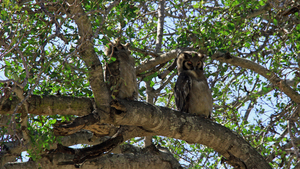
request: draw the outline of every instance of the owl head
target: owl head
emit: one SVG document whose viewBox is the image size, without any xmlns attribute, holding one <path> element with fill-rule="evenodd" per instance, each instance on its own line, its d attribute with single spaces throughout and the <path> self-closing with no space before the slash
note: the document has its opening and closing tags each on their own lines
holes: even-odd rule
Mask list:
<svg viewBox="0 0 300 169">
<path fill-rule="evenodd" d="M 203 70 L 203 63 L 204 55 L 196 52 L 190 51 L 187 51 L 183 52 L 178 55 L 177 64 L 178 72 L 181 73 L 183 71 L 188 70 L 192 70 L 196 71 L 199 70 Z"/>
<path fill-rule="evenodd" d="M 128 49 L 126 45 L 123 45 L 118 41 L 114 43 L 109 43 L 108 46 L 105 46 L 105 55 L 111 57 L 109 56 L 124 55 L 130 55 L 131 53 Z"/>
</svg>

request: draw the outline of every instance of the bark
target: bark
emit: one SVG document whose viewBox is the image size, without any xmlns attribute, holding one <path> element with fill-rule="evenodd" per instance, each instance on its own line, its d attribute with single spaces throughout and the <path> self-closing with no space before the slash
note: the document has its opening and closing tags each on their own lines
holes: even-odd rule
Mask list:
<svg viewBox="0 0 300 169">
<path fill-rule="evenodd" d="M 87 15 L 83 9 L 80 1 L 69 0 L 67 4 L 73 4 L 70 7 L 70 12 L 78 27 L 78 32 L 80 36 L 80 42 L 79 53 L 89 71 L 88 74 L 90 84 L 93 92 L 97 107 L 106 112 L 109 112 L 110 106 L 109 104 L 110 100 L 110 93 L 104 81 L 103 69 L 100 61 L 94 49 L 93 38 L 94 34 L 91 23 Z"/>
<path fill-rule="evenodd" d="M 147 81 L 146 84 L 146 95 L 147 93 L 146 99 L 147 103 L 154 104 L 153 100 L 155 97 L 154 89 L 150 86 L 150 82 L 152 81 Z M 144 142 L 145 147 L 147 147 L 151 145 L 152 145 L 152 136 L 146 136 L 144 141 L 145 143 Z"/>
<path fill-rule="evenodd" d="M 84 169 L 112 168 L 135 169 L 174 169 L 181 168 L 176 159 L 169 153 L 163 148 L 155 149 L 150 148 L 144 149 L 139 149 L 134 147 L 134 153 L 127 153 L 129 148 L 132 150 L 133 148 L 126 145 L 124 145 L 120 148 L 122 154 L 109 154 L 103 157 L 98 158 L 88 161 L 77 167 Z M 38 168 L 42 167 L 44 169 L 71 169 L 75 168 L 74 165 L 70 159 L 74 158 L 74 154 L 60 153 L 53 152 L 43 156 L 39 161 L 33 162 L 35 161 L 30 161 L 22 163 L 9 163 L 0 168 L 3 169 L 11 169 L 20 168 L 25 169 Z"/>
<path fill-rule="evenodd" d="M 185 50 L 190 51 L 194 51 L 195 49 L 187 47 L 188 48 L 177 48 L 176 50 L 172 50 L 163 54 L 160 55 L 149 52 L 142 52 L 140 53 L 150 54 L 156 58 L 154 58 L 136 67 L 136 74 L 138 75 L 160 64 L 166 63 L 167 62 L 175 58 L 176 58 L 178 53 Z M 140 52 L 140 50 L 135 49 L 137 48 L 130 47 L 130 49 L 135 51 Z M 175 63 L 175 66 L 172 66 L 172 69 L 174 69 L 176 65 Z M 168 74 L 164 74 L 162 78 L 163 78 Z M 169 69 L 168 71 L 170 71 Z"/>
<path fill-rule="evenodd" d="M 129 49 L 133 51 L 136 51 L 146 56 L 150 55 L 154 57 L 158 57 L 160 56 L 156 53 L 149 51 L 137 48 L 130 46 L 130 44 L 127 44 L 129 45 L 125 44 L 127 45 Z"/>
<path fill-rule="evenodd" d="M 15 161 L 15 159 L 19 157 L 23 151 L 27 151 L 28 149 L 32 149 L 35 147 L 30 143 L 29 143 L 25 145 L 21 143 L 17 140 L 18 141 L 8 142 L 3 142 L 2 144 L 2 148 L 3 148 L 0 154 L 0 160 L 1 158 L 0 166 L 2 166 L 6 163 Z M 101 138 L 94 136 L 96 135 L 91 132 L 86 130 L 85 131 L 81 131 L 74 134 L 68 136 L 60 137 L 60 143 L 65 146 L 70 146 L 78 144 L 83 144 L 96 145 L 101 143 L 107 140 L 109 138 L 107 137 L 101 137 Z M 50 149 L 55 149 L 57 148 L 57 144 L 52 144 L 51 146 L 50 144 Z"/>
<path fill-rule="evenodd" d="M 164 24 L 164 18 L 165 18 L 164 14 L 165 8 L 164 10 L 164 5 L 165 1 L 164 0 L 160 0 L 159 2 L 158 11 L 158 18 L 157 29 L 156 46 L 156 53 L 160 52 L 161 50 L 163 36 Z"/>
<path fill-rule="evenodd" d="M 127 130 L 122 133 L 124 140 L 135 137 L 140 137 L 148 135 L 150 133 L 153 135 L 160 135 L 184 140 L 191 144 L 196 143 L 202 144 L 212 148 L 228 159 L 233 166 L 243 164 L 249 169 L 254 168 L 271 168 L 268 164 L 258 152 L 248 143 L 242 138 L 223 126 L 206 119 L 172 110 L 168 108 L 153 105 L 146 103 L 135 101 L 120 100 L 118 103 L 112 103 L 123 107 L 124 112 L 111 112 L 112 124 L 115 126 L 130 126 Z M 98 123 L 105 123 L 105 119 L 100 117 Z M 9 112 L 9 110 L 3 111 L 1 108 L 1 114 L 5 114 Z M 58 101 L 53 105 L 54 109 L 57 103 L 59 105 L 60 99 L 55 99 Z M 29 110 L 33 109 L 29 105 Z M 42 101 L 45 97 L 39 99 Z M 88 112 L 83 112 L 81 113 L 85 114 Z M 7 102 L 14 102 L 12 100 Z M 63 112 L 59 114 L 63 114 Z"/>
<path fill-rule="evenodd" d="M 51 95 L 47 96 L 43 96 L 43 97 L 35 95 L 32 95 L 28 100 L 28 112 L 29 114 L 42 115 L 54 115 L 58 114 L 69 115 L 74 115 L 81 116 L 89 114 L 94 110 L 93 104 L 94 100 L 89 98 L 70 97 L 66 96 L 55 96 Z M 12 100 L 7 99 L 6 101 L 3 97 L 1 102 L 0 109 L 0 114 L 12 114 L 16 106 L 19 102 L 18 98 L 13 96 Z M 16 112 L 19 113 L 25 111 L 22 107 Z"/>
<path fill-rule="evenodd" d="M 103 152 L 94 151 L 94 149 L 84 149 L 77 152 L 72 150 L 63 152 L 52 151 L 45 155 L 37 162 L 30 161 L 25 163 L 7 163 L 3 168 L 38 168 L 42 166 L 44 168 L 74 168 L 74 159 L 78 159 L 78 155 L 83 154 L 77 162 L 79 163 L 85 160 L 90 153 L 96 153 L 91 157 L 96 157 L 102 155 L 122 142 L 133 137 L 140 137 L 150 135 L 161 135 L 185 140 L 191 143 L 198 143 L 206 145 L 214 149 L 224 156 L 229 164 L 241 168 L 270 168 L 260 154 L 239 136 L 228 129 L 216 123 L 210 121 L 162 107 L 158 107 L 150 104 L 139 102 L 120 100 L 116 107 L 122 107 L 123 112 L 116 112 L 111 110 L 110 94 L 104 82 L 103 75 L 102 66 L 94 50 L 93 38 L 96 36 L 92 29 L 91 22 L 81 5 L 81 1 L 68 0 L 67 7 L 70 15 L 77 25 L 80 37 L 77 49 L 80 56 L 84 61 L 88 69 L 88 76 L 95 99 L 58 96 L 31 96 L 28 100 L 28 110 L 25 111 L 24 106 L 18 109 L 17 113 L 28 113 L 34 115 L 73 115 L 82 116 L 73 121 L 71 124 L 64 124 L 58 123 L 54 130 L 57 135 L 69 135 L 62 138 L 62 143 L 64 146 L 73 145 L 78 143 L 83 144 L 95 145 Z M 111 154 L 88 161 L 81 165 L 82 168 L 119 168 L 121 164 L 123 168 L 179 168 L 177 161 L 171 158 L 169 152 L 166 157 L 161 150 L 144 149 L 143 151 L 138 150 L 131 154 L 120 151 L 121 154 Z M 264 76 L 277 87 L 288 95 L 295 103 L 300 103 L 300 95 L 294 90 L 283 80 L 274 73 L 259 65 L 248 60 L 227 55 L 218 55 L 212 57 L 213 59 L 252 70 Z M 8 142 L 3 144 L 5 148 L 0 154 L 2 162 L 6 162 L 13 161 L 23 151 L 32 148 L 30 144 L 23 145 L 22 142 Z M 137 74 L 142 73 L 177 56 L 178 50 L 173 50 L 139 66 L 136 70 Z M 161 47 L 163 31 L 164 13 L 164 1 L 161 0 L 159 4 L 158 17 L 157 41 L 156 53 L 161 51 Z M 19 101 L 16 97 L 11 100 L 3 100 L 3 98 L 0 103 L 0 114 L 5 115 L 12 114 Z M 126 126 L 116 143 L 102 146 L 104 142 L 111 138 L 119 129 L 119 125 Z M 254 10 L 245 18 L 251 18 L 267 12 L 272 7 L 269 2 L 258 10 Z M 104 11 L 99 11 L 105 17 L 113 6 L 121 2 L 116 0 Z M 50 148 L 57 149 L 56 144 Z M 86 134 L 85 130 L 93 131 Z M 49 11 L 56 11 L 59 9 L 56 8 Z M 158 56 L 154 53 L 149 53 L 153 56 Z M 97 108 L 107 113 L 101 113 Z M 84 150 L 90 150 L 87 154 Z M 28 77 L 28 72 L 26 68 L 26 74 Z M 99 139 L 98 135 L 104 139 Z M 23 123 L 28 122 L 25 119 Z"/>
<path fill-rule="evenodd" d="M 155 52 L 158 53 L 161 51 L 162 45 L 163 34 L 164 26 L 164 14 L 165 8 L 164 6 L 165 2 L 164 0 L 160 0 L 159 2 L 158 11 L 158 17 L 157 28 L 156 45 Z M 151 80 L 146 82 L 146 89 L 147 97 L 146 99 L 148 103 L 153 104 L 154 104 L 153 100 L 155 97 L 154 89 L 150 86 L 150 84 Z M 146 136 L 145 139 L 145 147 L 147 147 L 151 145 L 152 143 L 152 136 Z"/>
<path fill-rule="evenodd" d="M 161 135 L 185 140 L 191 143 L 198 143 L 206 145 L 214 149 L 228 159 L 234 162 L 239 159 L 243 162 L 236 164 L 245 164 L 247 168 L 256 167 L 252 164 L 259 164 L 259 166 L 269 167 L 253 148 L 241 138 L 235 135 L 230 131 L 219 125 L 200 119 L 196 120 L 197 118 L 176 112 L 166 108 L 161 108 L 143 103 L 135 102 L 124 103 L 120 102 L 124 107 L 125 113 L 118 114 L 111 112 L 110 117 L 113 125 L 140 126 L 142 130 L 133 127 L 131 131 L 124 134 L 124 140 L 134 137 L 140 137 L 148 135 Z M 89 116 L 93 109 L 93 100 L 85 98 L 77 98 L 61 96 L 44 96 L 43 98 L 34 95 L 28 99 L 28 112 L 31 114 L 48 115 L 59 114 L 65 115 L 72 114 L 81 116 L 85 115 Z M 218 53 L 212 56 L 213 59 L 252 70 L 264 76 L 296 102 L 299 103 L 299 95 L 283 80 L 279 78 L 276 74 L 261 66 L 251 61 L 244 59 Z M 76 124 L 73 130 L 64 128 L 67 131 L 72 131 L 69 134 L 75 133 L 81 129 L 88 129 L 102 136 L 110 136 L 118 130 L 110 126 L 102 126 L 99 124 L 107 122 L 104 118 L 100 117 L 89 121 L 82 120 L 80 127 Z M 0 110 L 2 114 L 11 114 L 19 101 L 15 98 L 11 100 L 2 100 Z M 154 59 L 152 63 L 157 63 L 162 61 Z M 20 109 L 18 113 L 26 110 Z M 171 57 L 166 54 L 165 57 Z M 252 158 L 246 158 L 254 156 Z M 250 159 L 255 159 L 254 161 Z"/>
<path fill-rule="evenodd" d="M 205 119 L 176 111 L 163 107 L 159 107 L 139 102 L 129 102 L 124 100 L 120 103 L 126 107 L 126 113 L 117 115 L 115 117 L 115 124 L 135 126 L 141 126 L 148 131 L 152 131 L 156 135 L 160 135 L 184 140 L 191 144 L 194 143 L 199 143 L 212 148 L 221 154 L 227 159 L 232 159 L 230 158 L 238 159 L 245 164 L 247 168 L 271 168 L 268 164 L 258 152 L 248 144 L 245 140 L 228 129 L 218 124 Z"/>
<path fill-rule="evenodd" d="M 166 53 L 161 55 L 161 56 L 150 60 L 144 64 L 139 65 L 141 66 L 136 67 L 136 74 L 138 74 L 143 73 L 143 72 L 152 68 L 159 64 L 165 63 L 166 62 L 177 57 L 177 52 L 178 54 L 179 50 L 172 50 Z"/>
</svg>

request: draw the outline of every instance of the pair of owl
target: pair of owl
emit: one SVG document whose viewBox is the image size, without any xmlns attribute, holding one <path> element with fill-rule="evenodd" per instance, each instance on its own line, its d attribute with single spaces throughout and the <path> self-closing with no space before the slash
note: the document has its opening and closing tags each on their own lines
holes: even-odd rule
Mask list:
<svg viewBox="0 0 300 169">
<path fill-rule="evenodd" d="M 178 78 L 175 87 L 174 92 L 176 105 L 178 110 L 184 112 L 204 117 L 209 118 L 212 111 L 212 97 L 203 69 L 203 63 L 204 55 L 194 52 L 190 51 L 186 51 L 179 54 L 176 60 L 178 72 Z M 138 91 L 136 79 L 135 66 L 134 68 L 135 63 L 134 59 L 130 55 L 130 53 L 127 48 L 119 43 L 115 44 L 109 44 L 109 46 L 106 50 L 106 55 L 110 57 L 117 59 L 114 61 L 109 63 L 106 67 L 106 80 L 110 89 L 112 96 L 118 98 L 132 100 L 136 100 L 138 95 Z"/>
</svg>

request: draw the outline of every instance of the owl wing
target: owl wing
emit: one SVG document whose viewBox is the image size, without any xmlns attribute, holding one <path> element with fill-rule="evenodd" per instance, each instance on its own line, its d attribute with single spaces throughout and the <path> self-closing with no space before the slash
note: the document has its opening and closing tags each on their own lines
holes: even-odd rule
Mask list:
<svg viewBox="0 0 300 169">
<path fill-rule="evenodd" d="M 117 60 L 111 63 L 107 64 L 106 71 L 106 81 L 108 86 L 109 86 L 111 93 L 112 97 L 117 97 L 119 93 L 120 85 L 120 78 L 119 61 L 117 57 Z"/>
<path fill-rule="evenodd" d="M 188 96 L 191 88 L 192 80 L 190 76 L 189 76 L 185 73 L 181 73 L 178 77 L 177 81 L 175 85 L 175 90 L 174 94 L 175 96 L 175 100 L 176 106 L 179 111 L 182 111 L 188 113 L 188 104 L 187 106 L 188 100 Z"/>
</svg>

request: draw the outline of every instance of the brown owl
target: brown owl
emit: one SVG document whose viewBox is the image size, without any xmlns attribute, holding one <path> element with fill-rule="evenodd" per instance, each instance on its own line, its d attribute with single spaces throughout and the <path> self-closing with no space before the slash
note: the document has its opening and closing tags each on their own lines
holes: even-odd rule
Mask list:
<svg viewBox="0 0 300 169">
<path fill-rule="evenodd" d="M 109 60 L 106 67 L 106 81 L 108 85 L 110 88 L 111 94 L 113 98 L 117 97 L 118 98 L 132 100 L 137 100 L 137 95 L 138 95 L 135 66 L 135 61 L 133 57 L 131 57 L 130 53 L 132 52 L 128 51 L 127 47 L 118 42 L 114 44 L 110 43 L 106 49 L 106 54 L 109 58 Z"/>
<path fill-rule="evenodd" d="M 175 99 L 176 105 L 178 110 L 184 112 L 201 116 L 206 118 L 210 118 L 211 113 L 213 104 L 211 92 L 208 85 L 207 80 L 204 74 L 203 67 L 203 63 L 204 55 L 194 52 L 186 51 L 179 54 L 177 60 L 178 77 L 177 81 L 175 85 Z"/>
</svg>

